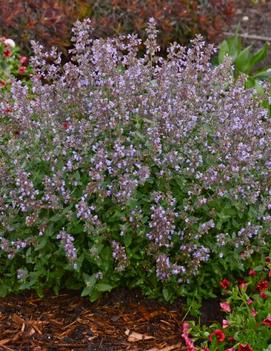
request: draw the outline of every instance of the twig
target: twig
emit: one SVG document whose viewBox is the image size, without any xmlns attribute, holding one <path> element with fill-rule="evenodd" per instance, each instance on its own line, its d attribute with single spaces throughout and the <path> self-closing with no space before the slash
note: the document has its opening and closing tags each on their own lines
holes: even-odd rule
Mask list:
<svg viewBox="0 0 271 351">
<path fill-rule="evenodd" d="M 256 35 L 250 34 L 241 34 L 237 33 L 238 36 L 242 38 L 255 40 L 266 41 L 271 42 L 271 38 L 269 37 Z M 222 34 L 224 34 L 228 36 L 233 36 L 237 34 L 233 32 L 225 32 Z"/>
</svg>

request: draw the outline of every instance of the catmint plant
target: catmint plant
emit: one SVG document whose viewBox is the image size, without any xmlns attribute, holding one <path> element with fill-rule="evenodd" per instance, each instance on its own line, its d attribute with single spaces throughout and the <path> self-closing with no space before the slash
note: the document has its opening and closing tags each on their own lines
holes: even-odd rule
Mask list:
<svg viewBox="0 0 271 351">
<path fill-rule="evenodd" d="M 144 43 L 135 35 L 92 40 L 90 21 L 75 23 L 71 61 L 62 65 L 60 54 L 54 49 L 46 53 L 42 46 L 33 42 L 34 56 L 31 61 L 34 73 L 31 79 L 31 87 L 24 86 L 20 81 L 15 82 L 9 94 L 0 101 L 0 182 L 0 224 L 2 269 L 2 295 L 12 290 L 36 288 L 40 294 L 43 288 L 53 288 L 57 292 L 60 287 L 84 288 L 84 294 L 95 300 L 102 293 L 122 284 L 140 287 L 146 295 L 170 300 L 177 296 L 188 294 L 199 281 L 212 293 L 212 277 L 243 267 L 247 257 L 270 245 L 271 170 L 270 161 L 271 123 L 254 90 L 244 90 L 244 77 L 234 80 L 232 63 L 229 58 L 215 68 L 210 62 L 215 49 L 212 45 L 206 45 L 201 37 L 196 37 L 187 48 L 174 43 L 168 49 L 168 57 L 160 57 L 156 38 L 157 34 L 154 20 L 150 20 L 147 32 L 148 38 Z M 143 44 L 146 48 L 144 57 L 137 55 Z M 27 272 L 23 280 L 16 277 L 23 271 Z M 26 242 L 25 247 L 13 243 Z"/>
</svg>

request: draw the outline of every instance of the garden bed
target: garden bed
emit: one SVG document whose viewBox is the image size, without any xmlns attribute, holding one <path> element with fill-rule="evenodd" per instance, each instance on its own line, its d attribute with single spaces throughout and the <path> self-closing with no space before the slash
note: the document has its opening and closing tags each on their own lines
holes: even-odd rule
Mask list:
<svg viewBox="0 0 271 351">
<path fill-rule="evenodd" d="M 126 248 L 130 259 L 134 265 L 132 270 L 125 276 L 124 274 L 122 280 L 126 283 L 127 276 L 131 279 L 127 284 L 133 282 L 138 271 L 142 274 L 144 285 L 139 278 L 136 286 L 144 286 L 146 294 L 158 297 L 164 297 L 165 300 L 170 301 L 175 297 L 180 296 L 184 296 L 177 288 L 182 288 L 183 284 L 183 280 L 174 281 L 175 275 L 185 271 L 184 267 L 171 262 L 164 252 L 170 251 L 169 246 L 167 242 L 169 235 L 164 242 L 160 237 L 155 237 L 156 232 L 151 230 L 145 238 L 145 230 L 144 232 L 143 241 L 139 243 L 133 243 L 135 239 L 133 235 L 128 236 L 121 247 L 123 233 L 118 234 L 118 225 L 124 228 L 128 217 L 123 216 L 130 214 L 132 210 L 128 206 L 124 214 L 122 213 L 123 207 L 119 208 L 119 213 L 114 211 L 106 217 L 107 210 L 115 207 L 110 203 L 103 208 L 104 202 L 98 203 L 97 207 L 100 215 L 108 227 L 107 233 L 101 225 L 100 230 L 101 236 L 107 234 L 111 234 L 111 229 L 112 223 L 111 219 L 118 221 L 112 241 L 110 237 L 105 236 L 104 241 L 99 242 L 100 238 L 99 236 L 87 246 L 86 242 L 91 236 L 84 235 L 82 228 L 87 231 L 90 228 L 91 233 L 92 227 L 83 227 L 82 223 L 89 220 L 88 224 L 93 220 L 93 232 L 95 232 L 95 225 L 101 224 L 97 220 L 98 216 L 91 213 L 96 209 L 89 206 L 88 199 L 84 196 L 80 198 L 82 190 L 88 189 L 91 194 L 90 187 L 84 187 L 75 194 L 70 208 L 65 208 L 66 204 L 70 199 L 69 197 L 65 198 L 65 204 L 63 213 L 60 211 L 56 213 L 46 231 L 47 221 L 42 211 L 36 216 L 26 217 L 25 222 L 25 234 L 27 237 L 30 226 L 35 225 L 36 219 L 38 224 L 42 224 L 39 228 L 39 236 L 32 236 L 40 244 L 35 246 L 34 240 L 22 241 L 11 241 L 10 245 L 6 241 L 6 252 L 9 260 L 5 267 L 6 271 L 11 270 L 14 276 L 15 267 L 7 268 L 9 264 L 11 266 L 15 253 L 19 255 L 28 244 L 30 247 L 27 255 L 21 257 L 25 258 L 29 267 L 35 260 L 39 269 L 34 269 L 30 272 L 23 267 L 21 269 L 21 261 L 18 260 L 18 264 L 16 272 L 17 277 L 14 281 L 8 280 L 9 276 L 7 274 L 7 281 L 20 292 L 23 289 L 29 289 L 34 286 L 40 288 L 36 291 L 42 291 L 43 287 L 43 282 L 47 282 L 45 276 L 49 281 L 49 286 L 57 291 L 59 287 L 63 287 L 65 282 L 67 287 L 72 288 L 67 279 L 76 271 L 77 277 L 82 285 L 79 286 L 84 286 L 83 295 L 85 296 L 89 295 L 93 301 L 97 299 L 96 303 L 90 303 L 87 298 L 80 297 L 81 291 L 74 292 L 68 291 L 61 291 L 59 296 L 54 296 L 48 293 L 44 298 L 39 298 L 33 293 L 27 293 L 20 295 L 11 295 L 0 300 L 0 350 L 29 350 L 40 351 L 83 350 L 100 351 L 107 350 L 112 351 L 116 350 L 147 351 L 169 351 L 186 350 L 182 336 L 183 329 L 183 322 L 194 319 L 189 314 L 189 307 L 179 298 L 175 304 L 163 304 L 143 297 L 138 290 L 131 290 L 117 288 L 100 299 L 101 293 L 112 290 L 116 286 L 122 286 L 120 276 L 125 269 L 128 262 L 124 248 Z M 242 1 L 237 12 L 235 24 L 229 31 L 234 31 L 237 22 L 241 19 L 241 34 L 267 35 L 269 34 L 265 31 L 271 11 L 269 4 L 259 4 L 256 6 L 246 6 L 246 2 Z M 198 213 L 200 228 L 205 236 L 210 229 L 211 234 L 217 234 L 213 220 L 209 218 L 209 214 L 215 216 L 215 206 L 221 205 L 216 219 L 219 223 L 221 229 L 224 225 L 227 229 L 226 223 L 235 218 L 232 213 L 236 215 L 234 227 L 229 229 L 239 234 L 246 233 L 244 229 L 239 226 L 240 217 L 238 207 L 231 207 L 226 203 L 218 202 L 213 202 L 207 210 Z M 155 219 L 156 214 L 159 218 L 160 211 L 168 216 L 164 222 L 156 220 L 153 224 L 154 228 L 158 222 L 157 233 L 161 232 L 159 225 L 163 227 L 166 235 L 176 228 L 167 227 L 175 217 L 175 212 L 170 208 L 175 206 L 174 200 L 170 196 L 162 198 L 159 192 L 156 193 L 156 204 L 152 206 L 146 214 L 146 218 L 150 218 Z M 219 307 L 219 300 L 209 300 L 204 302 L 201 311 L 201 323 L 205 324 L 218 323 L 222 323 L 222 313 Z M 218 270 L 214 269 L 215 277 L 209 271 L 206 280 L 203 275 L 202 281 L 203 287 L 200 282 L 197 286 L 207 293 L 212 292 L 219 284 L 218 279 L 224 277 L 224 271 L 228 271 L 227 267 L 221 274 L 220 265 Z M 66 139 L 62 136 L 73 131 L 73 125 L 79 125 L 77 120 L 59 121 L 57 126 L 61 132 L 59 134 L 66 143 Z M 136 251 L 136 248 L 145 247 L 146 237 L 157 244 L 158 251 L 162 246 L 166 247 L 157 258 L 155 250 L 141 253 L 141 250 Z M 134 121 L 135 125 L 131 124 L 132 130 L 136 126 L 139 131 L 135 136 L 141 142 L 142 136 L 145 132 L 144 123 L 150 123 L 149 119 L 141 120 L 135 115 Z M 17 181 L 16 186 L 25 185 L 29 185 L 29 189 L 20 188 L 25 193 L 29 192 L 32 194 L 31 201 L 38 193 L 31 193 L 33 184 L 27 180 L 28 174 L 21 172 L 21 183 Z M 84 177 L 80 178 L 80 174 L 85 174 L 86 169 L 82 167 L 82 171 L 76 173 L 76 179 L 71 178 L 74 186 L 82 184 L 94 186 L 90 182 L 89 185 Z M 143 195 L 154 184 L 158 184 L 155 177 L 147 186 L 139 197 L 143 209 L 149 208 L 149 202 L 144 203 L 145 199 Z M 225 264 L 230 264 L 229 280 L 240 266 L 235 262 L 236 266 L 232 265 L 231 259 L 222 253 L 218 258 L 225 257 Z M 134 218 L 129 219 L 131 223 L 135 223 L 136 229 L 140 225 L 145 228 L 145 219 L 140 222 L 141 218 L 141 212 L 134 211 Z M 191 225 L 192 230 L 187 230 L 189 233 L 198 234 L 198 228 L 193 226 L 193 220 L 198 219 L 193 217 L 191 222 L 185 217 L 187 213 L 183 212 L 184 217 L 180 217 L 180 222 L 184 219 L 188 226 Z M 171 184 L 176 191 L 176 195 L 180 197 L 179 201 L 180 209 L 182 204 L 183 198 L 187 194 L 182 194 L 177 191 L 181 186 L 187 186 L 177 182 L 177 187 L 175 183 Z M 199 255 L 203 257 L 202 261 L 209 260 L 209 250 L 204 251 L 205 247 L 199 247 L 200 251 Z M 248 222 L 248 238 L 258 233 L 258 227 L 250 227 L 250 222 Z M 62 229 L 58 227 L 62 219 L 64 223 L 64 227 L 68 222 L 69 228 L 74 236 L 70 235 Z M 266 26 L 263 22 L 263 31 L 259 33 L 260 28 L 258 24 L 257 19 L 262 12 Z M 76 262 L 77 258 L 77 252 L 73 245 L 74 240 L 77 246 L 82 246 L 81 256 L 78 255 L 79 267 Z M 168 279 L 171 278 L 170 285 L 161 290 L 160 286 L 160 282 Z M 154 263 L 150 261 L 147 254 L 155 254 L 156 262 L 158 269 L 154 269 Z M 64 253 L 71 264 L 71 267 L 67 264 L 64 268 L 68 270 L 65 275 L 63 269 Z M 37 173 L 34 180 L 40 187 L 40 182 L 44 175 Z M 247 215 L 258 221 L 258 217 L 256 211 L 251 210 Z M 243 251 L 249 247 L 249 244 L 242 252 L 240 248 L 240 257 L 247 255 L 250 257 L 250 251 Z M 109 143 L 105 154 L 108 153 L 108 161 L 110 158 L 112 145 Z M 12 290 L 4 290 L 6 286 L 3 278 L 2 281 L 2 295 Z M 37 207 L 30 201 L 28 206 L 32 206 L 34 215 Z M 237 133 L 233 132 L 236 137 L 238 142 L 243 140 Z M 197 204 L 198 207 L 204 206 L 206 199 L 202 198 L 202 203 Z M 132 176 L 139 174 L 138 170 L 131 170 Z M 46 184 L 48 189 L 53 184 L 48 179 Z M 141 266 L 134 264 L 135 261 L 141 259 Z M 79 80 L 79 84 L 88 84 L 88 81 Z M 269 296 L 261 291 L 263 300 Z M 229 93 L 224 91 L 222 95 L 222 100 Z M 148 178 L 149 169 L 142 167 L 146 172 L 146 176 Z M 72 213 L 71 209 L 77 209 L 77 216 Z M 97 272 L 88 268 L 93 266 L 97 267 Z M 240 104 L 240 115 L 243 115 L 242 104 Z M 14 129 L 14 133 L 19 139 L 19 132 Z M 116 268 L 112 273 L 111 268 L 114 262 Z M 245 228 L 247 217 L 242 219 Z M 132 232 L 127 234 L 134 233 L 134 224 L 131 224 Z M 65 112 L 64 106 L 61 105 L 60 111 Z M 12 112 L 12 109 L 5 109 L 6 113 Z M 250 102 L 249 95 L 245 95 L 247 98 L 246 102 Z M 161 189 L 166 188 L 161 180 Z M 21 223 L 16 224 L 21 232 Z M 263 44 L 261 40 L 256 39 L 255 42 Z M 124 101 L 128 101 L 128 97 L 124 94 Z M 80 157 L 74 157 L 75 161 L 80 161 Z M 18 206 L 22 205 L 19 201 L 22 197 L 18 197 Z M 96 160 L 91 158 L 91 162 L 95 165 Z M 229 304 L 222 302 L 223 305 L 229 308 Z M 71 218 L 73 218 L 74 224 L 70 226 Z M 183 240 L 176 237 L 176 243 Z M 137 82 L 137 78 L 132 78 L 132 82 Z M 183 97 L 185 100 L 187 97 L 184 90 Z M 196 199 L 198 189 L 191 189 L 195 191 Z M 270 317 L 264 316 L 263 322 Z M 164 202 L 162 205 L 158 202 L 162 199 Z M 82 250 L 86 248 L 93 248 L 93 250 Z M 190 264 L 189 268 L 194 268 L 194 264 Z M 164 92 L 163 83 L 160 91 Z M 37 153 L 37 160 L 42 159 Z M 124 185 L 125 178 L 120 178 Z M 158 99 L 157 106 L 160 106 L 160 100 Z M 255 112 L 259 111 L 255 104 Z M 238 152 L 234 148 L 234 151 L 238 157 Z M 22 220 L 21 216 L 18 216 L 18 221 Z M 55 264 L 50 266 L 49 260 Z M 246 15 L 249 21 L 243 19 Z M 195 199 L 191 197 L 192 205 Z M 242 289 L 247 286 L 244 282 Z M 218 95 L 214 95 L 214 102 Z M 116 241 L 116 236 L 120 241 L 120 243 Z M 212 263 L 210 263 L 210 267 L 215 267 Z M 193 193 L 188 190 L 189 196 Z M 244 27 L 245 22 L 249 27 Z M 55 107 L 52 102 L 53 112 Z M 206 135 L 202 132 L 199 136 Z M 152 283 L 157 280 L 157 285 Z M 51 93 L 48 89 L 48 97 Z M 105 106 L 107 106 L 107 100 L 105 100 Z M 56 150 L 53 144 L 52 150 Z M 266 291 L 268 287 L 269 279 L 267 283 Z M 112 175 L 109 171 L 107 176 Z M 212 338 L 213 333 L 208 335 Z M 35 250 L 31 248 L 32 243 Z M 197 263 L 196 254 L 194 258 Z M 229 140 L 232 140 L 230 133 Z M 103 156 L 103 149 L 100 154 Z M 117 155 L 121 160 L 122 156 Z M 96 175 L 91 174 L 90 178 Z M 259 253 L 263 246 L 260 246 Z M 82 275 L 79 274 L 82 268 Z M 151 83 L 156 83 L 155 79 Z M 71 88 L 67 84 L 67 89 Z M 193 136 L 191 138 L 193 146 Z M 95 146 L 92 150 L 97 150 Z M 42 169 L 45 165 L 40 165 Z M 127 188 L 123 186 L 123 191 Z M 106 196 L 101 192 L 101 196 Z M 162 207 L 166 205 L 166 210 Z M 32 260 L 31 254 L 35 258 Z M 215 78 L 212 82 L 216 83 Z M 219 130 L 222 137 L 223 133 Z M 67 162 L 68 167 L 71 163 Z M 141 174 L 142 179 L 145 176 Z M 51 195 L 54 194 L 54 188 Z M 170 147 L 174 146 L 169 143 Z M 216 167 L 215 161 L 213 166 Z M 109 166 L 108 162 L 105 167 Z M 102 189 L 98 188 L 97 192 Z M 216 187 L 213 191 L 215 194 Z M 176 261 L 180 258 L 177 256 Z M 247 43 L 251 39 L 247 39 Z M 69 77 L 67 74 L 67 82 Z M 32 118 L 28 119 L 32 122 Z M 30 155 L 27 159 L 31 159 Z M 55 178 L 57 182 L 59 178 Z M 41 201 L 45 201 L 46 197 Z M 223 211 L 225 206 L 225 214 Z M 56 254 L 51 250 L 55 250 Z M 101 257 L 97 256 L 101 253 Z M 235 260 L 239 259 L 239 255 Z M 186 292 L 187 296 L 191 296 Z M 241 161 L 246 161 L 245 158 Z M 193 177 L 191 183 L 193 184 Z M 255 113 L 257 119 L 257 113 Z"/>
</svg>

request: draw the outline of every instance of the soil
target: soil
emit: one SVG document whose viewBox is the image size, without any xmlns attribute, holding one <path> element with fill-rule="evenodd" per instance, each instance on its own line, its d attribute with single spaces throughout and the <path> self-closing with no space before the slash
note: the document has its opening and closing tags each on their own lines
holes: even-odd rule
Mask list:
<svg viewBox="0 0 271 351">
<path fill-rule="evenodd" d="M 64 351 L 68 350 L 85 351 L 119 351 L 123 350 L 138 351 L 171 351 L 184 350 L 181 340 L 181 326 L 184 319 L 188 320 L 194 318 L 187 315 L 182 300 L 172 305 L 168 305 L 144 298 L 137 290 L 117 289 L 92 305 L 87 298 L 80 298 L 80 292 L 64 292 L 58 296 L 47 294 L 45 298 L 39 298 L 32 293 L 0 299 L 0 350 L 33 351 Z M 218 300 L 209 300 L 204 303 L 202 309 L 203 323 L 212 323 L 222 319 Z"/>
<path fill-rule="evenodd" d="M 19 351 L 73 351 L 120 351 L 124 350 L 137 351 L 170 351 L 185 350 L 181 340 L 181 326 L 184 318 L 188 319 L 193 317 L 186 316 L 187 311 L 182 300 L 172 305 L 163 304 L 144 298 L 138 291 L 125 289 L 118 289 L 92 305 L 86 298 L 81 298 L 79 292 L 64 292 L 56 297 L 47 293 L 46 298 L 40 299 L 32 293 L 0 299 L 0 350 Z M 256 49 L 261 47 L 266 40 L 258 37 L 266 37 L 271 39 L 270 27 L 271 13 L 271 1 L 259 1 L 254 5 L 251 0 L 239 0 L 232 25 L 226 29 L 225 37 L 236 29 L 239 23 L 239 33 L 243 36 L 257 36 L 257 39 L 248 38 L 244 39 L 244 45 L 251 45 Z M 211 323 L 215 321 L 221 321 L 222 316 L 219 307 L 218 300 L 210 300 L 203 303 L 201 321 L 205 323 Z M 270 54 L 264 64 L 271 64 L 271 56 Z"/>
</svg>

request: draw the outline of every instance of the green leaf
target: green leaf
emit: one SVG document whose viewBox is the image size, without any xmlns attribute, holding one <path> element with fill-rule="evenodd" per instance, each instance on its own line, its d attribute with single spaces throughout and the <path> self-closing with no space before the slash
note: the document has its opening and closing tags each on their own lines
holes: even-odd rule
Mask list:
<svg viewBox="0 0 271 351">
<path fill-rule="evenodd" d="M 58 285 L 54 285 L 53 287 L 53 291 L 55 295 L 58 295 L 60 290 L 60 287 Z"/>
<path fill-rule="evenodd" d="M 171 298 L 171 295 L 169 291 L 165 286 L 162 291 L 163 296 L 166 302 L 169 302 Z"/>
<path fill-rule="evenodd" d="M 220 64 L 224 62 L 224 59 L 227 54 L 229 54 L 229 48 L 228 44 L 226 40 L 225 40 L 220 44 L 219 48 L 218 59 L 218 63 Z"/>
<path fill-rule="evenodd" d="M 100 298 L 101 294 L 100 292 L 96 290 L 97 291 L 93 291 L 91 295 L 89 297 L 90 302 L 94 302 Z"/>
<path fill-rule="evenodd" d="M 103 271 L 105 272 L 111 269 L 112 267 L 112 252 L 111 247 L 107 246 L 105 247 L 104 247 L 100 254 L 101 262 L 100 266 L 102 270 Z"/>
<path fill-rule="evenodd" d="M 254 75 L 253 76 L 254 79 L 258 79 L 263 80 L 271 78 L 271 69 L 269 68 L 270 69 L 262 70 L 258 72 Z"/>
<path fill-rule="evenodd" d="M 268 53 L 269 46 L 266 42 L 263 47 L 259 50 L 252 56 L 250 61 L 253 66 L 260 62 L 261 61 L 266 57 Z"/>
<path fill-rule="evenodd" d="M 91 294 L 92 288 L 87 286 L 88 287 L 86 287 L 82 290 L 81 295 L 82 297 L 89 296 Z"/>
<path fill-rule="evenodd" d="M 228 47 L 229 52 L 228 52 L 231 57 L 235 60 L 241 51 L 242 47 L 241 40 L 237 33 L 236 35 L 233 36 L 228 38 L 227 41 Z"/>
<path fill-rule="evenodd" d="M 47 237 L 43 237 L 38 241 L 40 242 L 36 245 L 35 250 L 36 251 L 38 251 L 42 249 L 46 246 L 48 242 L 48 238 Z"/>
<path fill-rule="evenodd" d="M 132 235 L 130 233 L 126 233 L 128 234 L 125 234 L 124 239 L 124 243 L 126 248 L 130 246 L 132 242 Z"/>
<path fill-rule="evenodd" d="M 237 58 L 236 57 L 235 63 L 237 70 L 243 73 L 249 74 L 250 73 L 253 66 L 253 65 L 251 62 L 251 54 L 250 52 L 251 46 L 249 46 L 247 47 L 241 51 Z"/>
<path fill-rule="evenodd" d="M 255 87 L 256 81 L 254 78 L 255 77 L 249 77 L 245 83 L 245 88 L 248 89 Z"/>
<path fill-rule="evenodd" d="M 93 288 L 94 284 L 95 286 L 96 280 L 96 275 L 95 273 L 90 276 L 88 274 L 84 273 L 83 275 L 83 279 L 86 285 L 89 287 Z"/>
<path fill-rule="evenodd" d="M 9 292 L 9 287 L 6 285 L 1 285 L 0 288 L 0 297 L 5 297 Z"/>
<path fill-rule="evenodd" d="M 113 289 L 113 286 L 109 285 L 111 284 L 102 283 L 98 283 L 96 286 L 97 291 L 101 292 L 105 292 L 110 291 Z"/>
<path fill-rule="evenodd" d="M 257 266 L 253 269 L 257 272 L 259 272 L 263 270 L 263 266 L 261 265 Z"/>
<path fill-rule="evenodd" d="M 90 295 L 95 285 L 97 278 L 96 280 L 96 275 L 95 273 L 90 276 L 90 275 L 84 273 L 83 275 L 83 279 L 86 285 L 86 286 L 83 290 L 81 294 L 81 296 L 86 296 Z"/>
</svg>

